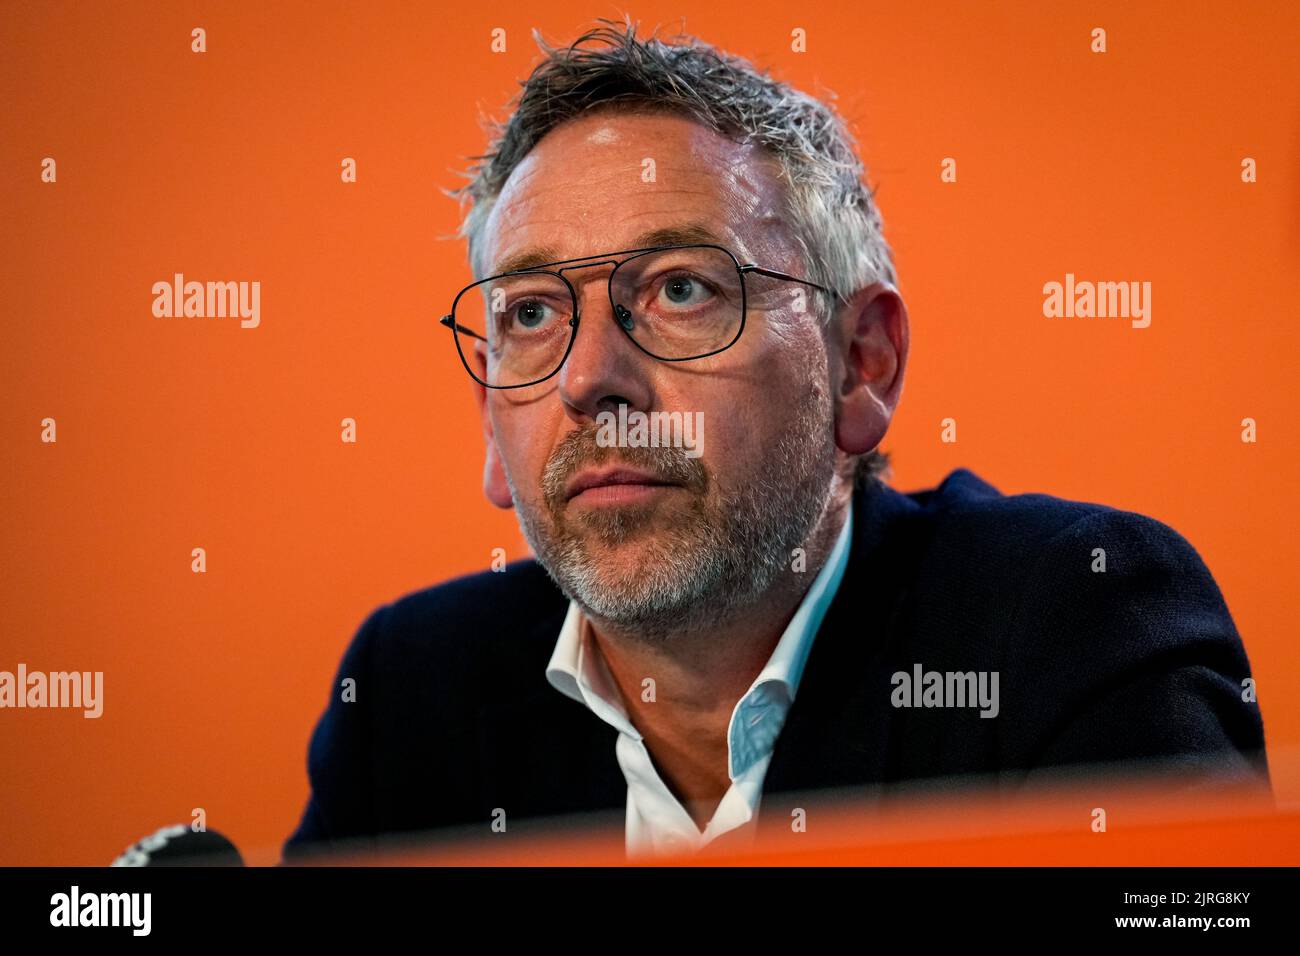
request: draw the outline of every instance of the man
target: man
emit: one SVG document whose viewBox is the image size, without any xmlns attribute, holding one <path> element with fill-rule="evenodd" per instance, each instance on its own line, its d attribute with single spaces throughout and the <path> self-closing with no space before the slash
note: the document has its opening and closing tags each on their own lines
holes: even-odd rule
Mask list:
<svg viewBox="0 0 1300 956">
<path fill-rule="evenodd" d="M 285 858 L 353 838 L 512 822 L 556 815 L 621 811 L 631 855 L 690 849 L 752 833 L 760 812 L 789 792 L 990 774 L 1019 783 L 1062 768 L 1156 759 L 1214 776 L 1267 775 L 1261 719 L 1249 693 L 1247 657 L 1217 587 L 1192 547 L 1169 528 L 1139 515 L 1037 495 L 1005 496 L 965 469 L 930 491 L 905 496 L 883 484 L 880 446 L 900 397 L 909 348 L 908 316 L 851 139 L 829 108 L 700 43 L 669 45 L 603 26 L 566 49 L 549 49 L 466 191 L 474 202 L 464 227 L 475 277 L 443 322 L 475 386 L 485 437 L 484 492 L 495 506 L 515 509 L 536 557 L 405 596 L 373 612 L 350 644 L 309 751 L 312 795 Z"/>
</svg>

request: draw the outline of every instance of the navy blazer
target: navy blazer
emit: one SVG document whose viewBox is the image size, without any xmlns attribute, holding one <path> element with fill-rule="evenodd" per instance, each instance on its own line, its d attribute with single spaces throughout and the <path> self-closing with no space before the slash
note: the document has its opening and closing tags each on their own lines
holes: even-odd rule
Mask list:
<svg viewBox="0 0 1300 956">
<path fill-rule="evenodd" d="M 855 490 L 853 539 L 843 579 L 815 639 L 764 781 L 761 815 L 784 793 L 865 786 L 878 793 L 928 778 L 1032 780 L 1057 771 L 1154 759 L 1199 773 L 1269 779 L 1258 704 L 1242 699 L 1249 661 L 1220 591 L 1194 548 L 1172 528 L 1134 513 L 1037 494 L 1005 496 L 966 469 L 958 469 L 934 489 L 905 495 L 882 484 Z M 544 674 L 569 604 L 541 566 L 530 559 L 414 592 L 372 611 L 348 646 L 308 749 L 310 796 L 300 823 L 283 848 L 285 861 L 356 838 L 482 825 L 486 834 L 495 807 L 516 820 L 599 811 L 620 820 L 628 789 L 614 753 L 618 731 L 550 685 Z M 978 707 L 896 707 L 892 674 L 924 671 L 999 672 L 999 714 L 981 719 Z M 343 679 L 355 679 L 355 701 L 343 702 Z M 1105 572 L 1094 570 L 1097 548 L 1105 549 Z"/>
</svg>

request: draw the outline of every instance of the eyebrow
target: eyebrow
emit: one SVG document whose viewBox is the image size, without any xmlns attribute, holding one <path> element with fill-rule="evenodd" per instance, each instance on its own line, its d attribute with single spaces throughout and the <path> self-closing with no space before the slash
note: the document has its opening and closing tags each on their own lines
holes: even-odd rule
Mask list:
<svg viewBox="0 0 1300 956">
<path fill-rule="evenodd" d="M 633 242 L 633 248 L 700 243 L 720 243 L 719 237 L 703 223 L 693 222 L 678 226 L 663 227 L 641 233 Z M 545 245 L 526 249 L 508 256 L 499 261 L 489 275 L 495 275 L 536 268 L 566 261 L 555 246 Z M 599 258 L 601 254 L 596 254 L 586 258 Z"/>
</svg>

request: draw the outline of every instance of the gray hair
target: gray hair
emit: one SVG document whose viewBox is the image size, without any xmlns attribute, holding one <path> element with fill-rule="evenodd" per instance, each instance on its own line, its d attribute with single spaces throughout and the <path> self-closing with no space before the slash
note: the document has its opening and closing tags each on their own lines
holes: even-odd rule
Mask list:
<svg viewBox="0 0 1300 956">
<path fill-rule="evenodd" d="M 655 38 L 637 39 L 635 24 L 599 19 L 606 25 L 589 30 L 566 48 L 550 47 L 534 29 L 534 38 L 545 57 L 524 83 L 506 123 L 490 122 L 491 149 L 474 158 L 464 186 L 444 192 L 462 202 L 473 200 L 457 235 L 468 240 L 470 261 L 476 277 L 483 276 L 481 235 L 494 203 L 511 172 L 544 135 L 567 120 L 608 104 L 664 110 L 688 116 L 718 133 L 766 148 L 778 160 L 779 174 L 786 184 L 786 214 L 809 278 L 829 288 L 840 303 L 857 290 L 880 280 L 898 286 L 890 248 L 883 237 L 881 216 L 863 180 L 865 172 L 852 135 L 832 107 L 771 77 L 748 62 L 690 37 L 670 45 Z M 855 478 L 866 485 L 887 470 L 888 457 L 877 449 L 857 458 Z M 824 308 L 827 321 L 834 309 Z"/>
</svg>

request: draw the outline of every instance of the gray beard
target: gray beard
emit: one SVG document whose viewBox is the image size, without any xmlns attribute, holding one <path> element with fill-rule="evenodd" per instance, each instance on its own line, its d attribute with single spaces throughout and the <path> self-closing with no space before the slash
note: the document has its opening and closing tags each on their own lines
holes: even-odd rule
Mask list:
<svg viewBox="0 0 1300 956">
<path fill-rule="evenodd" d="M 737 491 L 718 489 L 716 496 L 707 495 L 713 483 L 698 459 L 687 458 L 682 448 L 604 448 L 595 444 L 595 425 L 572 432 L 556 450 L 542 474 L 543 509 L 522 501 L 506 473 L 524 534 L 539 561 L 562 592 L 589 614 L 642 641 L 657 642 L 715 627 L 756 605 L 791 567 L 794 549 L 805 546 L 828 505 L 836 460 L 830 406 L 825 390 L 814 386 L 792 426 L 764 459 L 760 472 Z M 688 506 L 668 523 L 653 524 L 657 508 L 605 508 L 576 520 L 564 515 L 564 484 L 582 466 L 610 460 L 644 468 L 665 479 L 680 482 L 692 496 Z M 614 573 L 590 544 L 593 538 L 610 547 L 638 536 L 642 557 L 635 571 Z"/>
</svg>

